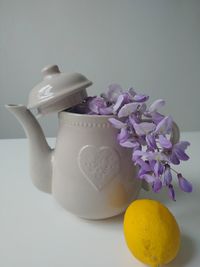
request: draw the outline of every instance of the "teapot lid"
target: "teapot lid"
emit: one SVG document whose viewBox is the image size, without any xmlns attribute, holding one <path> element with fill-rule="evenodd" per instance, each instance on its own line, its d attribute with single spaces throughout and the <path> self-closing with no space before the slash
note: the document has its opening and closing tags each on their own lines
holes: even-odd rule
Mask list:
<svg viewBox="0 0 200 267">
<path fill-rule="evenodd" d="M 31 91 L 29 96 L 28 107 L 29 109 L 33 108 L 37 108 L 38 115 L 45 115 L 54 112 L 58 112 L 71 107 L 78 104 L 84 100 L 87 96 L 86 88 L 93 84 L 84 76 L 82 74 L 76 73 L 69 74 L 61 73 L 57 65 L 51 65 L 43 68 L 42 71 L 43 77 L 43 81 L 34 87 Z"/>
</svg>

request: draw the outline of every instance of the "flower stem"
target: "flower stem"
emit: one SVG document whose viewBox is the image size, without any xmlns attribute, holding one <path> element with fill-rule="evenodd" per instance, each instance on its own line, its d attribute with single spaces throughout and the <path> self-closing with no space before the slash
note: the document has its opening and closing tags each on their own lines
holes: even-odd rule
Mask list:
<svg viewBox="0 0 200 267">
<path fill-rule="evenodd" d="M 179 174 L 177 171 L 170 166 L 170 169 L 177 174 Z"/>
</svg>

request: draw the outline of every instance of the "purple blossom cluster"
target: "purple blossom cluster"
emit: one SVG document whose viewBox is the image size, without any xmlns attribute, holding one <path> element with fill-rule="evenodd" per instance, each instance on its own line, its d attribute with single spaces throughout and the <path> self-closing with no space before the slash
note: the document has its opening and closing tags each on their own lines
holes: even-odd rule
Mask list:
<svg viewBox="0 0 200 267">
<path fill-rule="evenodd" d="M 171 167 L 171 165 L 178 165 L 182 161 L 188 160 L 189 158 L 185 151 L 190 144 L 188 141 L 180 141 L 175 144 L 173 144 L 171 139 L 173 127 L 173 120 L 171 116 L 164 116 L 159 111 L 160 108 L 165 105 L 165 101 L 161 99 L 156 100 L 148 107 L 146 103 L 150 96 L 139 94 L 132 88 L 126 91 L 123 90 L 118 84 L 113 84 L 108 87 L 108 92 L 96 97 L 88 97 L 77 112 L 82 113 L 104 115 L 116 115 L 109 119 L 110 123 L 119 130 L 117 137 L 119 144 L 123 147 L 132 149 L 132 160 L 135 165 L 139 167 L 138 178 L 146 181 L 151 186 L 153 191 L 157 193 L 164 187 L 167 187 L 169 197 L 173 200 L 175 200 L 175 191 L 172 183 L 173 177 L 172 172 L 176 174 L 179 187 L 185 192 L 192 192 L 192 184 L 178 172 Z"/>
</svg>

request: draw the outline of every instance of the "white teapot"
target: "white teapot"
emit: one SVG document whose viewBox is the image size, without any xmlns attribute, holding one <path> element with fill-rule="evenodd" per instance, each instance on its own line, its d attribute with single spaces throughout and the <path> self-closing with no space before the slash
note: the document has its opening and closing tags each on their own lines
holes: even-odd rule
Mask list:
<svg viewBox="0 0 200 267">
<path fill-rule="evenodd" d="M 87 96 L 86 88 L 93 83 L 86 79 L 83 75 L 76 73 L 68 75 L 61 73 L 56 65 L 46 67 L 42 70 L 44 77 L 43 81 L 32 90 L 30 94 L 28 108 L 37 108 L 39 114 L 43 115 L 52 112 L 58 112 L 59 124 L 58 134 L 55 149 L 50 148 L 46 141 L 44 134 L 38 122 L 31 112 L 24 105 L 6 105 L 7 109 L 12 112 L 23 126 L 29 141 L 30 153 L 30 170 L 33 183 L 40 190 L 52 194 L 59 203 L 67 210 L 81 217 L 89 219 L 99 219 L 111 217 L 119 214 L 125 211 L 130 202 L 137 197 L 141 187 L 141 181 L 136 178 L 137 172 L 136 168 L 131 160 L 131 151 L 120 146 L 117 142 L 117 130 L 112 127 L 107 119 L 113 116 L 78 114 L 62 111 L 79 103 Z"/>
</svg>

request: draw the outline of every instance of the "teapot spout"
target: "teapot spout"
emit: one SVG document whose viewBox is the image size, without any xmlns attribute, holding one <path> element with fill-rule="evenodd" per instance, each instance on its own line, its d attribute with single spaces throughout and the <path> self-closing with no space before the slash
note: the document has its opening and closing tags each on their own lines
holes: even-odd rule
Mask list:
<svg viewBox="0 0 200 267">
<path fill-rule="evenodd" d="M 30 161 L 30 171 L 33 183 L 39 190 L 49 193 L 51 193 L 52 183 L 52 162 L 53 150 L 49 146 L 47 142 L 43 132 L 38 122 L 31 112 L 23 105 L 6 105 L 5 107 L 16 117 L 23 127 L 25 131 L 27 137 L 29 141 Z"/>
</svg>

